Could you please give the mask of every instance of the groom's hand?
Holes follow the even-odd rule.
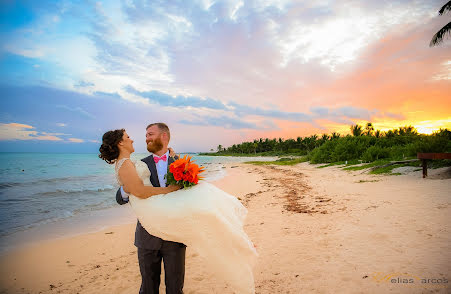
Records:
[[[170,147],[168,147],[169,152],[169,156],[171,157],[175,157],[176,155],[176,154],[172,148]]]
[[[116,193],[116,202],[120,205],[122,205],[128,203],[129,200],[128,195],[123,189],[121,186]]]

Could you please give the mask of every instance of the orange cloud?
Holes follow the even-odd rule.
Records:
[[[296,109],[306,111],[311,107],[320,106],[332,108],[350,106],[371,110],[376,109],[384,113],[399,114],[399,118],[379,116],[374,116],[369,119],[376,128],[383,130],[409,125],[415,126],[420,132],[427,133],[443,128],[451,129],[450,111],[451,107],[451,77],[450,70],[451,58],[449,54],[450,45],[449,41],[441,47],[429,48],[429,41],[438,25],[439,20],[434,19],[428,23],[422,24],[397,26],[388,34],[365,49],[356,62],[344,65],[333,73],[312,72],[308,78],[304,72],[297,76],[297,80],[307,80],[302,86],[294,84],[279,93],[279,101],[285,105],[287,109]],[[293,137],[313,134],[328,133],[335,131],[349,133],[349,125],[317,120],[323,128],[319,128],[308,124],[276,123],[283,130],[268,133],[254,132],[250,133],[248,138],[262,137],[266,134],[270,137]],[[354,123],[364,124],[368,121],[353,119]],[[295,76],[291,76],[286,79],[296,80]]]
[[[0,140],[8,141],[11,140],[33,140],[56,141],[62,141],[62,139],[58,137],[53,134],[45,133],[39,134],[36,130],[30,130],[35,128],[29,125],[17,123],[12,123],[6,124],[2,123],[0,126]]]

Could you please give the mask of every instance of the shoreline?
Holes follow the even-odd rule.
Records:
[[[80,213],[65,219],[56,220],[27,229],[21,230],[2,237],[0,240],[0,255],[8,254],[10,250],[20,249],[48,241],[68,238],[81,235],[99,232],[122,224],[136,224],[136,216],[129,205],[119,205],[115,203],[115,205],[106,209],[92,211]],[[220,171],[214,177],[210,177],[208,180],[214,182],[226,177],[226,171]],[[114,197],[115,192],[111,197]]]
[[[118,206],[96,211],[81,213],[66,219],[52,222],[21,231],[2,237],[0,241],[0,256],[7,254],[12,251],[29,247],[44,242],[68,238],[81,235],[99,232],[111,227],[117,226],[123,224],[135,223],[136,218],[133,212],[129,206],[123,207]]]
[[[319,168],[308,163],[303,163],[293,166],[257,166],[245,164],[226,165],[227,176],[212,183],[239,198],[249,211],[244,228],[256,246],[260,256],[254,271],[257,293],[295,293],[299,292],[330,293],[330,288],[339,293],[385,292],[392,293],[423,293],[428,290],[446,294],[449,289],[443,284],[422,284],[415,278],[450,279],[451,243],[449,216],[451,212],[451,201],[447,195],[451,187],[451,180],[438,177],[446,169],[430,170],[430,178],[422,179],[419,171],[398,176],[370,175],[352,171],[344,171],[336,167]],[[6,293],[50,293],[55,290],[64,293],[135,293],[139,290],[140,278],[135,248],[133,242],[135,222],[107,228],[102,231],[47,241],[14,251],[0,257],[2,264],[0,272],[1,285]],[[231,293],[223,283],[205,273],[196,254],[187,250],[185,288],[186,293]],[[410,285],[383,280],[387,276],[397,278],[412,278],[416,282]],[[164,291],[164,276],[159,291]]]
[[[136,219],[132,211],[118,205],[115,200],[115,190],[113,190],[108,200],[110,202],[107,208],[96,210],[87,210],[83,207],[80,207],[85,210],[76,213],[68,217],[60,217],[48,218],[47,215],[42,215],[43,221],[41,224],[29,226],[28,224],[18,222],[17,227],[0,237],[0,254],[16,248],[30,244],[55,238],[63,238],[86,233],[97,232],[108,226],[117,225],[122,222],[133,223]],[[223,160],[219,158],[215,158],[211,163],[210,161],[204,162],[199,162],[208,168],[205,174],[205,180],[209,182],[220,180],[226,176],[226,165],[243,161],[243,158],[228,158]],[[137,160],[147,154],[134,154],[135,159]],[[67,154],[62,154],[62,156],[67,156]]]

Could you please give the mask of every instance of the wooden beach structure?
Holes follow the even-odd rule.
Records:
[[[422,162],[423,174],[423,178],[427,177],[427,162],[428,160],[447,159],[451,159],[451,153],[417,153],[417,158],[421,160]]]

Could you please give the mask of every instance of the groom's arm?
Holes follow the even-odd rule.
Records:
[[[118,190],[116,194],[116,200],[119,205],[127,204],[129,202],[129,198],[127,193],[123,190],[122,185]]]

